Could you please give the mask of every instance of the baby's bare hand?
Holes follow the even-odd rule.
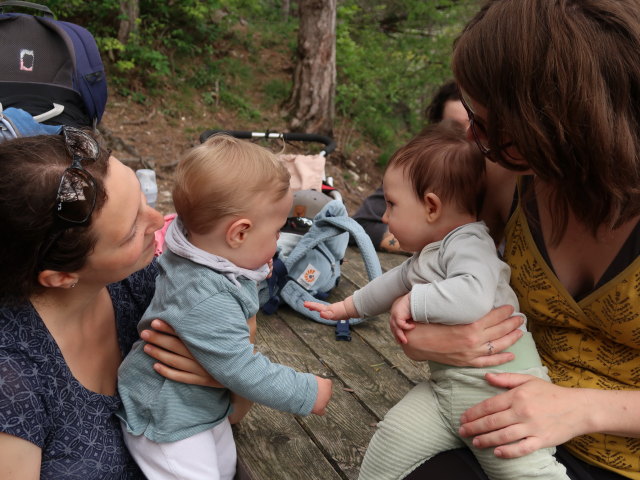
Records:
[[[317,302],[305,301],[303,305],[308,309],[312,311],[316,311],[319,312],[322,318],[332,319],[334,315],[330,305],[325,304]]]
[[[326,412],[326,408],[329,402],[332,395],[332,381],[329,379],[317,376],[316,375],[316,379],[318,383],[318,394],[311,413],[318,415],[324,415]]]

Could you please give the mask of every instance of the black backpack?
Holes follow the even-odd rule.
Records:
[[[0,102],[3,108],[13,107],[24,110],[33,116],[39,116],[39,121],[53,125],[96,126],[102,117],[107,101],[107,82],[103,64],[94,37],[85,28],[72,23],[56,20],[48,7],[36,3],[20,1],[0,1]],[[6,12],[11,7],[25,7],[37,10],[40,15]]]

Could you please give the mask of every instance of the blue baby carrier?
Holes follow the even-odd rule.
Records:
[[[332,289],[336,287],[341,277],[341,265],[351,236],[354,240],[362,256],[367,274],[371,281],[382,273],[377,254],[369,237],[358,223],[349,217],[344,203],[340,200],[330,200],[314,217],[309,230],[298,238],[287,248],[287,232],[282,233],[274,263],[272,276],[260,285],[260,299],[263,312],[267,314],[273,314],[283,302],[302,315],[317,322],[336,327],[336,340],[350,340],[349,326],[362,322],[362,318],[356,318],[345,321],[335,321],[322,318],[318,312],[308,310],[303,305],[305,301],[324,302]]]

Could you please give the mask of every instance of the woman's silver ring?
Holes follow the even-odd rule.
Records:
[[[491,341],[489,341],[488,343],[487,341],[488,355],[492,355],[493,353],[494,347]]]

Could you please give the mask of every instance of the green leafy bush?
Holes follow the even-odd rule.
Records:
[[[353,119],[364,132],[379,145],[386,147],[403,142],[406,135],[417,132],[422,126],[424,110],[436,88],[451,77],[449,62],[453,41],[477,3],[473,1],[437,0],[425,1],[380,1],[346,0],[338,4],[337,57],[338,78],[336,106],[338,112]]]
[[[205,105],[225,105],[234,108],[245,118],[260,120],[260,109],[270,110],[287,99],[292,84],[281,76],[265,81],[263,72],[273,69],[265,52],[271,50],[282,52],[294,63],[297,43],[297,19],[294,14],[285,18],[281,11],[282,1],[273,0],[140,0],[136,32],[124,44],[117,40],[121,14],[118,0],[51,0],[46,4],[61,18],[86,26],[95,36],[107,65],[110,85],[125,93],[139,92],[138,98],[161,93],[167,88],[181,89],[184,82],[195,91]],[[451,76],[449,64],[452,42],[469,16],[477,7],[478,0],[338,0],[336,45],[337,56],[336,113],[348,120],[361,132],[388,152],[422,127],[424,109],[436,88]],[[254,102],[257,94],[265,98],[259,105]],[[297,2],[291,1],[293,12],[298,7]]]

